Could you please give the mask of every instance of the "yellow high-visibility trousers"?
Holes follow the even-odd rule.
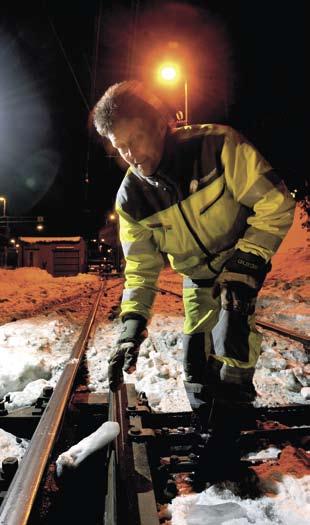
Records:
[[[230,383],[243,384],[251,382],[260,352],[262,337],[255,327],[255,315],[246,315],[233,311],[222,310],[220,297],[212,298],[212,285],[205,286],[205,281],[193,281],[184,278],[183,299],[185,312],[184,331],[184,368],[187,382],[206,384],[215,379],[215,374],[219,375],[221,381]]]

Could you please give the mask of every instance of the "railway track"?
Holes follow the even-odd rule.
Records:
[[[61,425],[71,396],[75,380],[82,363],[84,353],[91,331],[104,287],[101,286],[97,297],[79,336],[57,385],[49,399],[43,395],[41,406],[37,406],[37,415],[41,412],[38,423],[33,434],[27,451],[14,477],[13,481],[9,486],[0,509],[0,523],[4,525],[20,525],[28,523],[47,463],[61,429]],[[24,414],[16,414],[13,418],[13,426],[17,426],[16,418],[22,418]],[[6,424],[4,415],[0,427],[5,428]],[[7,415],[8,423],[11,417]],[[17,500],[19,504],[15,505]]]
[[[0,473],[0,523],[4,525],[47,525],[63,522],[58,518],[65,512],[71,512],[72,523],[86,523],[93,525],[158,525],[160,521],[159,511],[178,494],[178,479],[185,475],[190,492],[192,476],[198,468],[200,455],[206,441],[205,423],[194,412],[168,413],[155,413],[150,409],[146,396],[136,394],[134,385],[123,385],[118,394],[102,395],[91,394],[87,389],[87,382],[78,377],[83,374],[83,356],[101,298],[109,289],[120,284],[116,283],[110,287],[105,280],[61,377],[53,393],[47,389],[39,399],[36,406],[6,415],[0,405],[0,426],[17,435],[22,420],[25,437],[31,437],[30,445],[15,475],[16,461],[6,461]],[[242,405],[242,426],[240,438],[240,448],[244,459],[249,451],[258,451],[272,443],[283,448],[288,441],[296,448],[302,461],[309,466],[310,405],[292,405],[285,407],[257,408]],[[76,470],[64,476],[64,480],[56,481],[55,468],[55,459],[66,447],[58,441],[61,437],[70,444],[77,441],[76,435],[87,435],[107,419],[118,422],[121,430],[119,436],[80,472]],[[99,485],[95,512],[91,516],[89,498],[94,497],[85,488],[85,476],[93,476],[97,470],[96,481]],[[258,321],[264,329],[272,330],[308,345],[310,339],[294,332],[287,332],[281,327]],[[86,514],[80,510],[79,494],[85,498]],[[243,459],[243,464],[249,467],[262,461]],[[258,489],[248,485],[246,480],[241,490],[245,492]],[[69,485],[75,486],[69,497],[62,495]],[[162,293],[172,293],[168,290],[158,289]],[[78,507],[73,514],[71,505]]]
[[[120,422],[121,432],[116,441],[114,450],[110,457],[108,485],[106,503],[105,525],[117,525],[125,523],[129,525],[159,525],[159,510],[172,500],[178,493],[178,480],[185,479],[188,485],[188,491],[192,492],[192,481],[199,464],[200,455],[206,441],[207,435],[200,420],[193,412],[181,413],[152,413],[145,398],[137,398],[134,386],[126,384],[110,401],[110,418]],[[243,424],[240,437],[240,449],[244,459],[249,451],[258,451],[272,445],[282,448],[289,442],[298,450],[299,456],[310,469],[310,457],[304,448],[306,441],[310,439],[310,406],[297,405],[288,407],[266,408],[256,409],[252,406],[241,406]],[[240,496],[258,496],[258,485],[252,469],[248,471],[253,474],[240,482]],[[252,467],[261,463],[262,459],[242,460],[244,467]]]

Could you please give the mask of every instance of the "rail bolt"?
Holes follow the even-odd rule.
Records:
[[[17,470],[18,466],[18,458],[13,456],[12,457],[8,457],[3,460],[2,463],[2,469],[4,478],[9,481],[13,478]]]
[[[0,402],[0,416],[4,416],[8,414],[8,413],[5,407],[5,403],[4,399],[1,399]]]
[[[135,435],[139,435],[141,432],[141,430],[140,429],[136,427],[134,427],[130,428],[130,430],[131,434]]]
[[[43,405],[43,397],[39,396],[41,397],[38,397],[35,404],[35,408],[41,408]]]
[[[166,486],[164,490],[164,494],[165,494],[167,498],[171,499],[177,495],[178,490],[176,484],[173,480],[168,480]]]
[[[43,396],[46,398],[50,398],[52,396],[53,392],[53,390],[54,390],[52,386],[47,386],[43,388]]]

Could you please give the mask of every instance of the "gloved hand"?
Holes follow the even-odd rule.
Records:
[[[146,321],[143,317],[138,314],[126,314],[123,319],[123,327],[120,336],[117,341],[115,350],[112,353],[109,358],[108,376],[110,389],[115,392],[123,382],[123,370],[128,373],[131,373],[135,371],[140,345],[147,336]]]
[[[247,253],[237,249],[229,260],[225,264],[223,271],[216,280],[213,290],[213,296],[214,298],[221,294],[221,298],[222,308],[225,310],[238,312],[245,315],[249,315],[254,312],[256,299],[258,292],[262,286],[267,272],[271,269],[271,263],[266,263],[264,259],[251,253]]]

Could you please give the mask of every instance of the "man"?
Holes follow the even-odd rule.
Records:
[[[292,223],[295,203],[284,184],[269,164],[249,142],[233,129],[220,125],[194,125],[172,130],[169,116],[161,102],[136,81],[129,81],[111,86],[95,106],[93,113],[94,124],[99,134],[107,138],[129,166],[116,198],[116,207],[120,222],[120,236],[126,262],[125,275],[126,280],[121,309],[123,328],[114,352],[110,358],[109,377],[111,390],[115,391],[123,380],[122,369],[131,372],[135,369],[140,344],[147,334],[146,329],[154,297],[156,280],[164,264],[163,253],[167,256],[171,266],[184,277],[183,295],[185,312],[184,335],[184,365],[188,395],[193,408],[199,408],[208,394],[221,400],[253,400],[255,393],[252,380],[260,349],[261,337],[255,328],[254,313],[256,297],[270,268],[270,261]]]

